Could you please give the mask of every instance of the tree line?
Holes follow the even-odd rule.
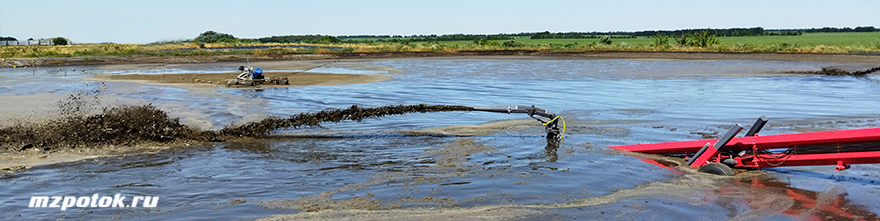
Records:
[[[587,33],[581,32],[553,33],[546,31],[532,34],[530,38],[533,39],[591,39],[595,39],[602,38],[606,36],[610,38],[635,38],[636,36],[629,33],[622,32],[608,33]]]
[[[346,43],[359,43],[382,42],[400,42],[404,43],[409,42],[421,42],[444,41],[463,41],[496,40],[510,40],[517,36],[528,36],[532,33],[521,33],[519,34],[496,34],[492,35],[472,34],[458,34],[436,35],[435,34],[429,35],[413,35],[409,36],[395,35],[364,35],[338,36]]]
[[[854,28],[846,27],[842,28],[826,27],[821,28],[799,29],[784,29],[770,30],[773,31],[786,31],[792,32],[815,33],[828,33],[851,32],[873,32],[880,31],[880,29],[876,29],[875,27],[871,26],[861,26]]]
[[[769,32],[760,27],[755,27],[753,28],[740,28],[718,29],[692,29],[670,30],[652,30],[628,32],[621,31],[609,32],[578,32],[556,33],[551,33],[547,31],[533,34],[531,39],[576,38],[600,38],[603,36],[609,36],[613,38],[628,38],[645,37],[661,35],[672,36],[679,36],[699,34],[705,32],[710,35],[714,35],[720,37],[745,36],[781,35],[799,35],[802,33],[796,32]]]
[[[482,38],[487,38],[485,37],[489,35],[469,34],[451,34],[439,35],[435,34],[427,35],[410,35],[406,36],[402,35],[344,35],[336,36],[342,39],[347,39],[370,38],[404,38],[408,39],[421,38],[433,38],[440,39],[457,40],[455,41],[464,40],[470,40]],[[495,34],[495,36],[530,36],[534,33],[526,32],[520,33],[503,33]]]
[[[834,32],[871,32],[880,31],[872,26],[862,26],[854,28],[847,27],[841,28],[830,27],[803,29],[765,29],[761,27],[714,29],[709,28],[701,29],[659,30],[599,32],[566,32],[552,33],[548,31],[540,32],[531,32],[491,34],[479,34],[411,35],[407,36],[401,35],[342,35],[338,36],[322,35],[290,35],[266,37],[255,39],[239,39],[229,34],[208,31],[196,37],[195,42],[211,43],[238,42],[285,43],[309,43],[320,44],[343,43],[361,43],[388,42],[408,44],[410,42],[468,41],[481,42],[500,40],[511,40],[515,37],[529,37],[533,39],[604,39],[609,42],[614,38],[625,38],[671,36],[687,43],[689,35],[693,40],[695,36],[731,37],[740,36],[796,36],[805,33]]]
[[[827,27],[821,28],[799,29],[765,29],[761,27],[743,28],[711,29],[712,28],[702,29],[661,30],[652,30],[628,32],[621,31],[609,32],[581,32],[551,33],[548,31],[531,34],[531,39],[578,38],[600,38],[603,36],[610,36],[613,38],[626,38],[645,37],[661,35],[674,36],[679,36],[700,34],[704,32],[720,37],[751,36],[796,36],[805,33],[829,33],[852,32],[873,32],[880,31],[872,26],[866,26],[853,28],[848,27],[840,28]]]
[[[331,44],[340,43],[341,41],[340,39],[334,36],[324,35],[287,35],[283,36],[276,36],[260,38],[256,39],[258,41],[264,43],[302,43],[325,44]]]

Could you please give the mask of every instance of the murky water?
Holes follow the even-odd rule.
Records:
[[[835,172],[832,166],[779,168],[736,178],[721,178],[663,166],[651,160],[609,150],[605,146],[638,143],[700,139],[698,132],[723,132],[734,123],[749,124],[762,114],[771,120],[762,135],[821,130],[875,127],[880,123],[880,84],[877,77],[778,76],[777,71],[814,70],[832,63],[745,61],[534,60],[422,59],[377,61],[371,64],[401,69],[407,74],[393,75],[394,80],[365,84],[280,88],[259,90],[221,89],[202,90],[107,81],[107,95],[169,107],[184,120],[212,122],[213,127],[259,115],[281,116],[358,105],[368,107],[420,103],[476,106],[533,105],[559,113],[567,122],[565,144],[557,149],[547,146],[540,124],[513,123],[507,128],[476,136],[415,136],[406,131],[456,125],[469,125],[529,118],[525,115],[471,112],[413,114],[352,122],[326,124],[321,127],[280,131],[284,138],[247,142],[218,143],[210,146],[172,149],[155,154],[113,157],[41,166],[0,177],[0,214],[10,219],[107,219],[118,216],[124,219],[247,219],[326,208],[393,208],[402,207],[449,208],[488,205],[522,205],[541,212],[526,216],[530,219],[640,219],[678,220],[684,217],[707,219],[784,220],[807,218],[879,219],[880,207],[880,165],[854,165],[850,170]],[[96,85],[79,82],[85,74],[69,76],[45,70],[42,76],[22,70],[0,69],[0,95],[67,93]],[[157,208],[73,208],[63,212],[55,208],[27,208],[30,195],[90,196],[94,194],[160,196]],[[372,74],[378,72],[330,67],[326,71]]]

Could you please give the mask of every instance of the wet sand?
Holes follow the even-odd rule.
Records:
[[[308,70],[321,67],[337,67],[358,70],[385,71],[389,74],[342,74],[303,72],[263,72],[267,78],[289,78],[289,85],[260,85],[256,88],[289,87],[304,86],[358,84],[378,82],[393,79],[388,75],[404,74],[402,70],[369,64],[374,61],[408,59],[425,59],[501,61],[532,60],[587,59],[671,60],[766,60],[828,62],[848,62],[848,64],[828,68],[850,72],[865,71],[880,65],[880,56],[862,55],[783,54],[735,54],[713,53],[608,53],[545,54],[541,56],[529,55],[479,56],[430,57],[414,57],[365,59],[321,60],[276,60],[251,62],[251,66],[258,67],[268,71],[275,70]],[[190,88],[199,87],[203,88],[226,87],[226,80],[235,78],[239,72],[215,73],[151,74],[117,74],[113,71],[124,71],[174,69],[192,70],[211,68],[219,68],[235,70],[241,62],[211,62],[207,63],[161,64],[137,64],[103,65],[98,68],[100,73],[83,80],[129,82],[186,87]],[[814,70],[798,70],[776,71],[759,73],[728,71],[723,74],[712,75],[712,77],[790,76],[795,75],[809,75],[822,74],[822,69]],[[705,73],[679,73],[671,71],[657,70],[657,72],[633,73],[626,73],[628,77],[638,78],[705,77]],[[232,86],[236,88],[255,88],[244,86]]]
[[[226,82],[227,79],[235,79],[238,73],[232,72],[228,73],[206,74],[132,74],[128,75],[112,74],[97,74],[93,77],[85,78],[83,80],[133,82],[150,84],[180,86],[189,87],[227,87]],[[239,85],[233,85],[230,87],[241,88],[253,88],[258,87],[262,88],[281,87],[311,86],[320,85],[333,85],[354,84],[369,83],[387,80],[391,79],[391,77],[379,74],[362,75],[354,74],[335,74],[319,73],[297,72],[287,72],[283,73],[263,73],[267,79],[274,78],[286,78],[290,81],[288,85],[276,85],[268,84],[258,85],[254,87]]]
[[[621,153],[644,159],[649,159],[683,172],[682,176],[670,180],[650,182],[628,189],[624,189],[605,195],[575,199],[567,202],[540,204],[512,205],[487,205],[468,207],[455,206],[460,202],[451,201],[441,202],[431,199],[415,199],[415,202],[433,202],[438,206],[430,207],[402,207],[397,203],[382,203],[386,206],[379,206],[377,201],[371,201],[372,196],[356,197],[350,200],[328,200],[332,194],[327,194],[327,199],[319,201],[309,198],[294,200],[280,200],[259,202],[257,205],[273,208],[293,208],[305,211],[292,214],[275,215],[260,219],[264,221],[273,220],[543,220],[556,216],[559,209],[582,208],[617,203],[624,199],[637,198],[645,202],[638,205],[628,205],[632,207],[649,207],[663,204],[667,201],[690,202],[694,191],[714,192],[720,188],[747,189],[749,185],[729,185],[731,177],[709,175],[697,172],[695,168],[683,166],[685,162],[681,159],[662,156],[633,153]],[[771,211],[792,207],[791,200],[783,194],[768,192],[761,201],[754,203],[764,206],[763,210]],[[767,179],[762,171],[742,171],[734,177],[738,179]],[[708,200],[718,198],[739,198],[756,201],[751,195],[733,196],[709,194],[702,197]],[[453,153],[446,156],[462,160],[466,155]],[[739,217],[748,217],[753,214],[744,213]],[[465,148],[459,152],[474,148]],[[463,145],[467,147],[476,145]],[[399,175],[394,178],[400,179]]]
[[[145,154],[153,154],[170,148],[181,147],[187,147],[197,143],[190,144],[186,143],[180,143],[176,144],[145,144],[133,146],[109,146],[98,149],[91,148],[83,149],[70,149],[47,152],[31,149],[23,151],[10,153],[8,152],[0,153],[0,174],[5,173],[13,173],[20,170],[24,170],[35,166],[77,161],[91,159],[109,157],[116,157]]]
[[[108,65],[99,67],[100,74],[87,78],[83,80],[132,82],[151,84],[191,87],[214,87],[218,86],[226,87],[226,79],[235,79],[240,72],[235,72],[237,65],[246,65],[240,62],[225,62],[222,63],[159,64],[138,64]],[[362,70],[383,71],[389,74],[399,74],[403,72],[394,68],[382,67],[368,64],[369,60],[354,60],[340,62],[336,60],[308,60],[304,61],[285,61],[251,62],[251,66],[266,70],[263,75],[267,78],[285,78],[289,79],[289,85],[273,85],[267,84],[256,86],[261,88],[278,87],[286,87],[328,85],[359,84],[377,82],[392,79],[386,74],[341,74],[306,72],[273,72],[273,70],[308,70],[321,67],[336,67]],[[113,72],[126,71],[174,69],[191,70],[205,69],[208,68],[218,68],[232,70],[226,73],[191,73],[169,74],[118,74]],[[255,88],[243,86],[233,86],[239,88]]]

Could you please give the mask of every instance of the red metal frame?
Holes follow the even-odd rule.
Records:
[[[848,169],[850,164],[875,164],[880,163],[880,145],[876,151],[842,152],[799,154],[795,152],[778,154],[768,153],[764,150],[790,148],[808,148],[812,146],[833,145],[840,146],[855,143],[867,143],[880,142],[880,128],[868,128],[866,129],[858,129],[831,131],[803,133],[744,137],[734,138],[722,149],[737,151],[749,151],[753,154],[738,156],[729,156],[723,155],[710,145],[706,151],[695,160],[691,166],[698,167],[710,162],[721,162],[726,159],[734,159],[737,163],[734,167],[755,168],[790,166],[835,165],[837,170]],[[630,151],[657,154],[679,154],[694,153],[700,150],[707,143],[716,143],[717,139],[659,143],[615,146],[608,148]]]
[[[846,143],[869,142],[880,141],[880,127],[875,128],[844,130],[818,132],[772,135],[761,136],[747,137],[743,137],[733,138],[724,148],[731,150],[751,150],[753,145],[758,145],[760,149],[775,149],[788,148],[794,146],[801,146]],[[716,139],[673,142],[629,145],[611,146],[608,148],[637,152],[660,154],[691,153],[696,152],[707,143],[715,143]]]
[[[880,163],[880,151],[865,151],[861,152],[827,153],[805,154],[798,154],[792,153],[779,156],[764,154],[742,157],[733,157],[739,163],[734,167],[766,168],[767,167],[800,166],[829,165],[836,165],[835,169],[839,171],[841,170],[848,169],[850,164],[875,164]]]

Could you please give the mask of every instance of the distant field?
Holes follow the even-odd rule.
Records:
[[[880,45],[880,32],[852,32],[848,33],[806,33],[800,36],[756,36],[734,37],[718,37],[720,44],[726,46],[736,46],[740,44],[750,44],[758,46],[776,45],[787,44],[791,46],[816,46],[820,45],[833,46],[860,46],[864,47]],[[594,42],[598,43],[599,39],[531,39],[528,37],[516,37],[515,41],[528,45],[560,44],[564,45],[576,43],[580,45],[588,45]],[[654,44],[654,39],[647,37],[639,37],[637,38],[616,38],[612,39],[612,44],[622,44],[649,46]],[[441,44],[459,46],[475,44],[471,41],[442,41]],[[670,41],[674,40],[670,37]]]
[[[795,46],[816,46],[820,45],[835,46],[863,46],[880,45],[880,32],[852,32],[850,33],[806,33],[800,36],[760,36],[738,37],[727,37],[719,38],[720,44],[732,46],[738,44],[747,44],[762,45],[781,44],[786,43]]]
[[[600,39],[535,39],[529,39],[529,37],[524,37],[522,38],[517,38],[516,41],[521,42],[525,44],[534,44],[538,45],[543,44],[560,44],[564,45],[577,43],[579,45],[588,45],[595,42],[597,45]],[[612,44],[617,44],[624,43],[632,45],[650,45],[654,43],[654,38],[637,37],[639,38],[612,38]]]
[[[602,51],[654,51],[677,52],[747,52],[770,53],[880,53],[880,32],[852,32],[848,33],[806,33],[800,36],[760,36],[738,37],[718,37],[719,45],[712,45],[705,47],[676,45],[671,37],[667,46],[661,47],[654,47],[654,38],[647,37],[629,38],[612,38],[612,43],[608,45],[598,43],[600,39],[531,39],[527,37],[516,37],[515,41],[521,45],[509,46],[502,44],[508,40],[495,40],[496,44],[479,45],[471,41],[409,42],[408,44],[384,42],[350,44],[254,43],[220,43],[198,44],[190,42],[139,45],[129,44],[81,44],[61,46],[0,46],[0,58],[78,57],[103,56],[128,56],[135,55],[158,56],[227,55],[250,54],[263,56],[293,54],[354,53],[389,52],[442,52],[453,53],[463,51],[493,51],[516,50],[559,51],[581,52]]]

